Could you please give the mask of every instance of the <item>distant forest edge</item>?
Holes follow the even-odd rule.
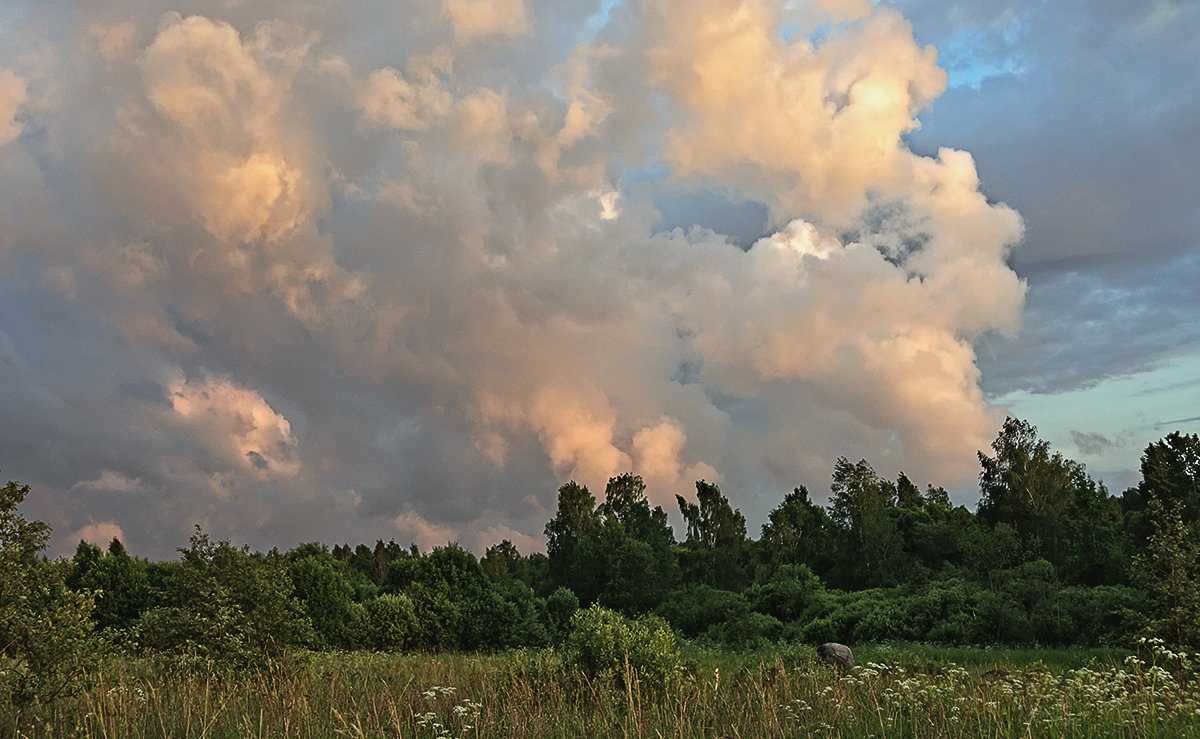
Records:
[[[1160,638],[1170,645],[1200,646],[1200,437],[1175,432],[1145,447],[1140,484],[1114,497],[1078,464],[1053,451],[1030,424],[1010,417],[981,461],[978,510],[952,504],[943,488],[921,490],[902,473],[895,482],[881,478],[867,461],[836,460],[828,506],[817,505],[803,486],[789,493],[770,514],[757,541],[748,536],[745,519],[715,483],[698,481],[696,503],[677,497],[687,536],[677,542],[665,511],[648,503],[642,478],[628,473],[609,480],[602,503],[585,487],[570,481],[559,489],[556,514],[546,525],[548,552],[523,555],[507,540],[489,548],[481,559],[453,543],[425,553],[390,542],[366,546],[302,544],[287,552],[253,553],[197,530],[178,560],[158,562],[132,557],[116,539],[105,550],[81,541],[73,558],[50,561],[43,556],[50,528],[21,517],[17,509],[30,487],[10,482],[0,498],[0,638],[10,695],[41,695],[73,677],[54,670],[81,670],[78,651],[167,656],[181,664],[252,665],[296,649],[432,651],[557,647],[568,638],[576,611],[594,604],[632,619],[629,623],[668,623],[676,635],[701,643],[743,649],[793,642],[912,640],[947,644],[1076,645],[1128,644],[1138,637]]]

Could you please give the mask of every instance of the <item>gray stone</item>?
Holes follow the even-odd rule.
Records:
[[[817,652],[821,659],[827,663],[836,665],[843,668],[848,668],[854,665],[854,661],[852,651],[848,646],[838,643],[831,642],[822,644],[817,647]]]

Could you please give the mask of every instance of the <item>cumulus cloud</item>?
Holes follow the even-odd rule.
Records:
[[[212,454],[223,459],[242,475],[264,478],[295,476],[301,469],[297,443],[287,419],[280,415],[257,393],[226,380],[208,378],[196,379],[175,378],[166,386],[171,407],[183,426],[204,442]]]
[[[859,1],[796,4],[650,1],[611,7],[495,0],[448,0],[437,10],[406,2],[361,21],[301,5],[282,22],[283,5],[163,7],[151,22],[118,4],[84,18],[62,50],[88,72],[77,79],[51,62],[38,73],[62,88],[106,89],[106,95],[50,96],[30,120],[55,135],[16,139],[47,208],[24,212],[19,230],[39,238],[13,242],[35,276],[36,304],[63,307],[22,319],[49,330],[72,315],[88,316],[88,353],[123,371],[121,393],[88,406],[96,418],[120,417],[128,453],[113,441],[87,452],[87,438],[107,433],[87,417],[41,424],[45,435],[61,435],[71,483],[51,482],[51,493],[114,508],[120,488],[162,501],[138,513],[140,528],[169,510],[259,546],[305,538],[358,540],[407,536],[424,548],[456,540],[479,549],[491,535],[536,547],[559,485],[572,477],[600,492],[609,476],[632,470],[646,477],[651,499],[668,507],[699,478],[716,480],[753,519],[798,483],[820,490],[837,455],[861,456],[950,487],[975,477],[975,456],[995,432],[998,413],[983,400],[974,346],[984,336],[1017,330],[1026,287],[1005,262],[1023,232],[1017,212],[984,196],[972,155],[950,148],[915,155],[904,140],[947,84],[933,48],[920,45],[896,10]],[[693,192],[716,193],[765,217],[760,234],[726,233],[687,220],[664,231],[656,201]],[[34,366],[21,381],[37,384],[37,369],[85,350],[33,339],[19,333],[12,352]],[[4,401],[30,418],[46,413],[85,378],[61,369],[45,401]],[[51,515],[70,529],[84,523],[63,507]],[[593,28],[580,39],[563,37],[562,27]],[[166,553],[179,542],[142,540]]]

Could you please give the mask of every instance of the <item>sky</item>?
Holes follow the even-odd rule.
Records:
[[[70,555],[81,538],[104,545],[115,535],[136,555],[170,559],[198,524],[212,536],[259,548],[394,540],[426,549],[454,540],[478,553],[507,537],[524,552],[544,550],[543,526],[554,514],[557,487],[574,479],[601,496],[607,478],[630,470],[644,477],[650,499],[678,518],[674,495],[693,496],[695,480],[716,481],[756,534],[767,513],[799,484],[823,502],[836,458],[867,459],[881,475],[947,487],[958,504],[976,504],[979,461],[1009,414],[1034,423],[1042,437],[1117,493],[1137,481],[1141,450],[1172,431],[1200,432],[1200,4],[1189,1],[1043,0],[398,0],[390,3],[16,0],[0,11],[0,474],[34,487],[22,511],[53,526],[52,554]]]

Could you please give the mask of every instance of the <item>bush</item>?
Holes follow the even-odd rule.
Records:
[[[711,627],[724,623],[740,605],[744,608],[744,602],[739,594],[731,591],[721,590],[703,584],[697,585],[693,584],[672,592],[656,610],[657,614],[663,617],[686,638],[694,638],[708,631]]]
[[[403,593],[390,593],[381,595],[365,604],[367,615],[367,632],[368,644],[371,648],[383,651],[404,650],[414,646],[419,627],[414,603]]]
[[[571,620],[578,610],[580,605],[578,597],[568,588],[559,586],[546,600],[546,607],[549,624],[555,642],[559,642],[566,637],[570,627]]]
[[[90,617],[94,605],[91,593],[74,593],[66,587],[64,579],[65,564],[47,562],[37,557],[47,544],[50,527],[41,521],[27,521],[15,511],[29,491],[29,486],[10,482],[0,492],[0,721],[9,726],[11,719],[23,720],[31,709],[77,691],[88,668],[98,660],[100,647]]]
[[[771,615],[747,610],[743,607],[734,612],[724,623],[710,628],[706,635],[712,640],[737,649],[758,649],[767,647],[779,641],[783,634],[784,628],[780,620]]]
[[[616,612],[596,605],[587,609],[578,611],[571,621],[571,629],[566,648],[568,662],[592,675],[614,678],[623,681],[630,677],[656,688],[663,688],[679,675],[682,667],[678,645],[669,625],[662,618],[652,615],[644,616],[631,621]]]

